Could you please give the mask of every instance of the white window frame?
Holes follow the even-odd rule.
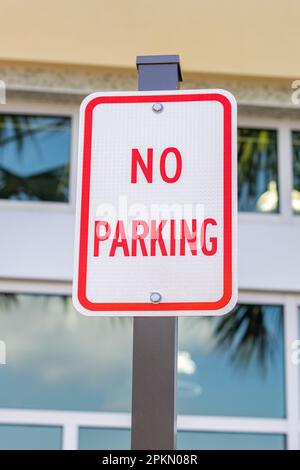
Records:
[[[287,450],[300,450],[300,408],[299,371],[300,367],[292,363],[293,342],[299,339],[299,316],[300,298],[299,294],[244,291],[239,293],[239,302],[244,303],[284,305],[284,338],[285,342],[284,353],[286,409],[286,417],[281,419],[189,415],[178,415],[178,431],[228,432],[236,433],[275,434],[286,435]],[[85,427],[108,429],[125,429],[130,430],[130,424],[131,418],[130,413],[67,411],[8,409],[1,408],[0,413],[0,424],[57,426],[62,428],[62,446],[63,450],[72,449],[78,449],[80,428]],[[0,292],[15,293],[35,293],[53,295],[71,295],[71,283],[20,281],[5,280],[0,282]]]
[[[23,201],[4,199],[0,199],[0,210],[11,210],[50,211],[48,210],[57,212],[61,211],[74,212],[76,199],[76,174],[77,152],[78,126],[79,116],[78,109],[78,105],[61,103],[47,100],[16,100],[12,99],[0,108],[0,115],[11,114],[47,116],[62,116],[69,117],[71,121],[70,138],[70,163],[69,186],[69,201],[65,202],[47,201]]]
[[[300,120],[284,117],[272,118],[252,116],[244,116],[241,114],[238,118],[238,127],[277,130],[278,170],[279,200],[279,213],[274,214],[270,214],[247,212],[238,212],[239,221],[268,223],[274,223],[279,224],[284,223],[293,223],[300,224],[300,215],[294,214],[292,210],[291,199],[291,192],[293,188],[293,157],[291,132],[300,130]]]

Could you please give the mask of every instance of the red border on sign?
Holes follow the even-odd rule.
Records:
[[[232,295],[232,116],[231,103],[228,98],[218,92],[209,94],[180,94],[156,95],[108,96],[95,97],[86,105],[84,119],[82,182],[80,232],[78,278],[78,300],[82,307],[90,311],[148,311],[193,310],[206,310],[211,311],[218,310],[224,307],[230,302]],[[224,115],[223,128],[224,141],[223,152],[223,231],[224,235],[223,278],[223,295],[219,300],[210,302],[163,302],[159,304],[154,304],[150,302],[108,303],[95,303],[88,300],[86,293],[87,269],[88,239],[90,188],[91,153],[93,112],[95,107],[102,104],[143,103],[163,102],[217,101],[223,106]]]

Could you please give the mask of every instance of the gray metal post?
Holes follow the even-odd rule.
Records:
[[[133,371],[132,394],[132,423],[131,434],[132,450],[171,450],[176,448],[176,386],[177,364],[177,317],[170,317],[150,318],[136,317],[134,321],[133,342]],[[137,56],[139,90],[172,90],[177,88],[178,82],[182,80],[179,59],[179,55],[169,55],[165,56]]]

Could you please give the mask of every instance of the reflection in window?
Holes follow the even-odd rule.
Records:
[[[286,442],[285,436],[281,435],[271,434],[234,433],[209,432],[179,432],[177,439],[177,448],[180,450],[284,450],[286,447],[285,440]]]
[[[131,320],[124,318],[91,318],[85,317],[76,312],[69,297],[33,295],[2,295],[0,297],[0,335],[7,348],[7,364],[0,368],[0,407],[13,408],[100,411],[130,411],[131,403],[132,324]]]
[[[70,149],[70,117],[16,115],[18,114],[2,115],[0,117],[0,198],[15,200],[50,201],[66,202],[69,198],[69,171]]]
[[[131,434],[130,430],[126,429],[116,429],[94,428],[80,428],[79,433],[79,450],[104,450],[108,449],[113,450],[130,450],[131,446]]]
[[[0,299],[0,326],[1,338],[7,346],[7,365],[0,368],[0,407],[120,412],[130,412],[131,406],[132,320],[127,318],[84,317],[76,312],[69,297],[1,294]],[[185,414],[268,417],[283,417],[285,413],[283,349],[283,331],[282,306],[239,305],[230,316],[211,318],[182,318],[179,322],[178,389],[178,413]]]
[[[178,404],[178,414],[184,414],[282,418],[285,414],[284,381],[283,314],[282,307],[270,305],[241,305],[236,307],[232,313],[223,317],[205,318],[207,317],[183,318],[179,319]]]
[[[278,180],[277,137],[276,130],[241,128],[238,131],[238,205],[239,211],[256,212],[273,213],[279,211]]]
[[[4,425],[0,424],[0,450],[60,450],[61,448],[62,435],[61,428],[49,426],[11,425]]]
[[[277,434],[234,433],[222,432],[212,432],[178,431],[177,436],[177,449],[180,450],[284,450],[286,447],[286,440],[285,436]],[[85,428],[80,428],[79,435],[79,450],[103,450],[108,449],[112,450],[116,449],[126,450],[130,450],[130,430],[126,429]]]
[[[285,436],[276,434],[234,433],[222,432],[211,432],[177,431],[177,449],[180,450],[284,450],[286,447],[286,441]],[[108,449],[112,450],[116,449],[126,450],[130,450],[130,430],[126,429],[85,428],[80,428],[79,435],[79,450],[103,450]]]
[[[293,212],[296,214],[300,214],[300,131],[293,131],[292,134],[293,161],[293,181],[292,200],[291,200]]]

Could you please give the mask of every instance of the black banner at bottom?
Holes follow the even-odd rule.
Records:
[[[112,465],[133,469],[146,465],[154,466],[167,465],[183,465],[195,467],[213,463],[219,465],[223,465],[227,463],[242,465],[254,463],[258,462],[262,464],[270,465],[273,461],[277,464],[296,461],[297,463],[298,457],[293,451],[185,451],[108,451],[0,451],[0,466],[6,464],[26,465],[27,463],[51,466],[61,463],[67,466],[86,468],[96,468],[100,467],[105,468]]]

